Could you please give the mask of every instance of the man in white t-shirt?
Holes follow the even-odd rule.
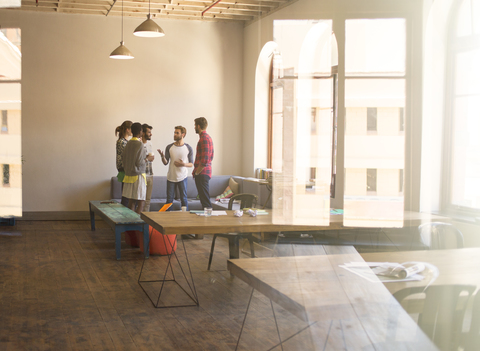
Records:
[[[186,128],[182,126],[176,126],[174,130],[174,143],[167,145],[164,153],[159,149],[157,150],[160,154],[162,158],[162,162],[167,165],[171,159],[167,175],[167,203],[173,203],[175,192],[175,188],[178,188],[182,207],[186,206],[188,211],[187,190],[187,181],[188,171],[187,167],[193,167],[193,150],[190,145],[189,145],[184,142],[184,138],[186,134]]]
[[[143,146],[147,155],[149,158],[146,162],[146,199],[144,209],[145,213],[150,211],[150,206],[151,196],[153,188],[153,171],[152,162],[154,158],[153,147],[151,142],[152,132],[153,127],[145,123],[142,126],[143,135],[142,138]]]

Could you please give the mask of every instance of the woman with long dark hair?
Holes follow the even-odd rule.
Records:
[[[115,130],[115,135],[118,135],[118,139],[116,143],[116,165],[118,173],[117,176],[118,181],[122,183],[122,191],[123,189],[123,179],[125,175],[122,159],[122,155],[125,147],[129,139],[132,135],[131,129],[132,121],[125,121],[119,126]],[[124,206],[128,206],[128,199],[122,196],[121,202]]]

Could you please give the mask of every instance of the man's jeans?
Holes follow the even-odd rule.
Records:
[[[167,203],[173,203],[173,202],[175,195],[175,188],[178,187],[181,202],[182,206],[186,206],[188,212],[187,188],[187,177],[183,180],[178,182],[172,182],[167,180]],[[172,210],[172,205],[168,210]]]
[[[147,182],[146,183],[146,199],[144,208],[144,212],[149,212],[150,210],[150,206],[151,198],[153,187],[153,176],[147,175],[146,178]]]
[[[204,174],[200,174],[195,176],[195,181],[197,189],[202,206],[202,208],[209,207],[207,208],[212,208],[212,205],[210,200],[209,191],[209,186],[210,176]]]

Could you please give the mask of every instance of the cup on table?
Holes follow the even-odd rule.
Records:
[[[187,207],[186,206],[182,206],[181,209],[182,212],[187,212]]]
[[[204,216],[206,217],[210,217],[212,214],[212,208],[206,208],[208,207],[204,208]]]

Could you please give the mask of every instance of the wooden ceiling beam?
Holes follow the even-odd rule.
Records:
[[[110,7],[115,2],[112,0],[62,0],[64,3],[67,2],[71,4],[81,5],[85,4],[86,5],[92,5],[105,6]],[[46,1],[44,0],[38,0],[41,1]]]
[[[263,11],[269,11],[276,6],[271,5],[267,6],[242,5],[224,2],[220,2],[214,7],[220,8],[237,9],[241,10],[258,11],[258,10]],[[199,2],[185,1],[177,1],[172,3],[169,7],[181,7],[188,8],[186,7],[197,8],[205,8],[197,3]]]
[[[222,2],[231,4],[248,5],[266,6],[270,5],[279,6],[283,4],[288,2],[292,0],[223,0]]]
[[[23,6],[23,2],[22,5],[21,10],[28,11],[32,11],[32,10],[40,12],[53,12],[53,13],[57,12],[55,7],[39,6],[38,7],[34,6]],[[68,9],[66,10],[62,10],[62,13],[77,14],[99,15],[104,15],[106,14],[100,11],[96,11],[79,9],[72,10]]]
[[[208,10],[202,18],[201,13],[215,2],[215,0],[203,1],[205,0],[151,0],[150,8],[152,15],[156,18],[166,18],[200,20],[217,21],[227,21],[229,20],[249,22],[262,17],[269,13],[284,7],[298,0],[222,0]],[[22,10],[52,12],[85,14],[106,15],[110,13],[115,16],[121,16],[121,0],[37,0],[22,0]],[[123,0],[124,15],[130,17],[143,17],[147,15],[149,11],[149,5],[148,0]]]
[[[86,5],[84,5],[80,6],[68,3],[62,3],[61,8],[64,9],[74,10],[78,9],[83,10],[104,11],[108,10],[108,8],[104,6]]]

